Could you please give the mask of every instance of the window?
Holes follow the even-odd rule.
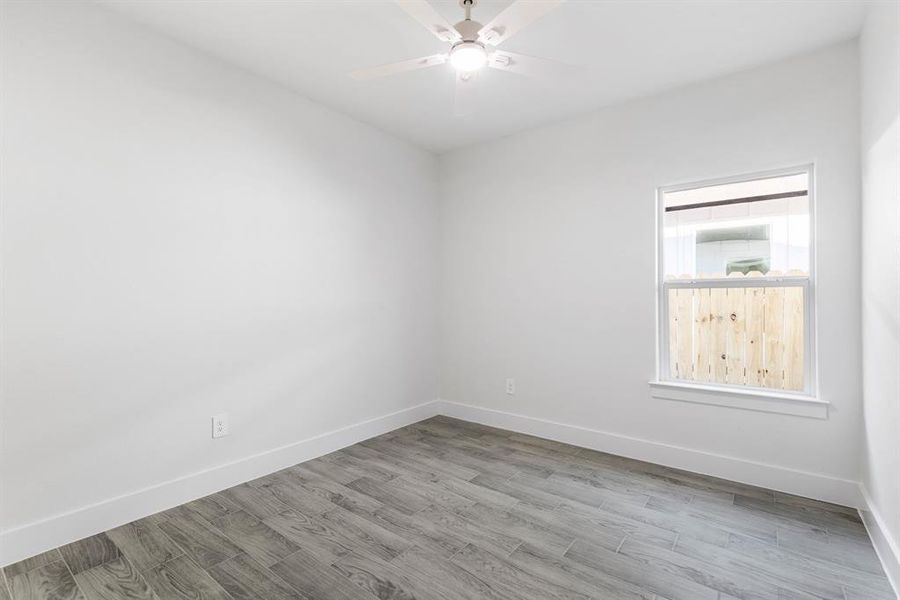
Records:
[[[812,316],[812,167],[805,167],[762,175],[659,189],[660,221],[660,317],[660,380],[708,386],[763,389],[788,394],[813,395]]]

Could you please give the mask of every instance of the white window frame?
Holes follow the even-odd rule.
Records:
[[[828,404],[816,398],[815,291],[815,212],[816,208],[814,163],[799,166],[657,187],[656,199],[657,208],[657,380],[651,383],[654,397],[683,401],[730,406],[738,408],[826,418]],[[743,278],[688,279],[666,280],[665,275],[664,236],[665,232],[665,197],[667,193],[725,184],[806,173],[808,180],[809,215],[809,277],[786,276]],[[683,288],[756,287],[791,287],[804,287],[804,390],[796,391],[734,384],[701,382],[677,379],[670,373],[668,315],[669,290]]]

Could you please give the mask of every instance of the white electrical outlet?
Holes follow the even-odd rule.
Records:
[[[506,389],[506,394],[511,395],[515,395],[515,379],[511,378],[506,378],[506,384],[505,391]]]
[[[227,413],[212,416],[212,438],[219,438],[227,435],[230,433],[229,418]]]

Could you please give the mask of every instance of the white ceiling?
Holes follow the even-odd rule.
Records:
[[[857,36],[865,8],[860,1],[820,0],[663,0],[571,0],[502,45],[506,50],[554,59],[582,67],[575,74],[551,80],[528,78],[488,69],[480,75],[474,113],[461,118],[453,115],[454,75],[449,64],[374,81],[354,81],[346,75],[350,70],[445,51],[446,47],[392,2],[377,0],[98,0],[103,3],[188,44],[289,86],[303,95],[426,148],[438,152],[494,138],[584,112],[608,104],[744,69]],[[511,0],[481,0],[472,17],[485,24]],[[432,5],[453,24],[463,16],[457,0],[431,0]]]

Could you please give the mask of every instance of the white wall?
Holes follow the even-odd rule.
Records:
[[[893,563],[893,579],[900,592],[900,3],[882,3],[871,7],[861,38],[862,144],[862,289],[864,416],[863,482],[871,502],[870,509],[878,515],[878,525],[887,541],[879,550],[886,565]],[[878,531],[872,535],[878,545]]]
[[[38,521],[434,399],[436,222],[437,218],[435,157],[249,74],[142,29],[104,8],[68,2],[2,2],[2,260],[2,529],[13,532]],[[230,412],[232,436],[211,440],[210,416]],[[20,549],[5,547],[8,561]]]
[[[715,463],[720,475],[804,491],[802,481],[814,482],[812,494],[846,502],[855,500],[859,460],[860,403],[859,188],[857,49],[853,42],[780,63],[602,110],[583,117],[445,155],[441,158],[442,231],[440,393],[445,400],[598,430],[610,448],[637,448],[635,454],[690,466]],[[649,381],[655,378],[655,191],[658,186],[809,163],[816,162],[817,213],[819,397],[832,403],[827,421],[650,398]],[[504,394],[504,378],[516,377],[517,394]],[[681,462],[685,449],[698,451],[702,459]]]

